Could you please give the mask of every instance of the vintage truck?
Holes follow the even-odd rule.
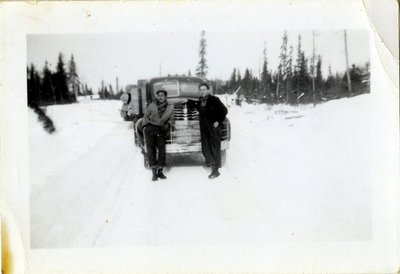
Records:
[[[198,86],[201,82],[208,82],[203,78],[187,76],[169,76],[167,77],[159,77],[148,80],[139,80],[137,85],[128,85],[126,88],[126,93],[129,98],[129,104],[126,95],[123,101],[125,105],[121,111],[121,115],[126,120],[132,120],[134,124],[135,143],[141,150],[144,156],[144,165],[148,169],[148,160],[146,154],[146,141],[143,134],[142,122],[142,118],[147,107],[152,101],[156,99],[156,90],[165,89],[168,93],[167,99],[169,103],[173,104],[175,109],[175,117],[174,126],[169,130],[166,140],[166,146],[167,156],[169,155],[201,153],[201,138],[198,111],[191,106],[193,104],[188,104],[188,100],[199,100],[200,94]],[[231,135],[231,126],[227,117],[222,126],[221,159],[223,165],[226,158],[226,151],[229,147],[229,143]]]

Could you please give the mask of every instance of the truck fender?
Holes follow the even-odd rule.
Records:
[[[144,149],[145,149],[145,143],[143,131],[143,118],[139,118],[141,119],[138,119],[134,126],[135,132],[135,140],[136,144],[137,144]]]

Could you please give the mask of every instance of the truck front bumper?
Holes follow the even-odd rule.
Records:
[[[169,144],[166,145],[166,152],[171,154],[188,153],[192,153],[201,152],[201,143],[197,142],[199,143],[183,144],[179,144],[175,143]],[[221,141],[221,150],[225,150],[229,148],[229,141],[227,140],[223,140],[225,141]]]

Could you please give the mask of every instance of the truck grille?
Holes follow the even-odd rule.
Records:
[[[194,109],[187,109],[186,107],[184,108],[175,108],[175,120],[177,121],[194,120],[198,120],[198,111]]]
[[[200,126],[199,119],[199,112],[195,109],[191,109],[187,108],[186,104],[182,104],[184,105],[176,106],[174,111],[175,117],[174,130],[170,130],[166,140],[166,144],[173,144],[190,145],[201,142]],[[224,122],[221,139],[225,140],[229,139],[230,132],[228,122]]]
[[[175,105],[174,115],[175,119],[174,126],[174,130],[170,132],[170,133],[166,141],[170,144],[183,144],[187,145],[195,143],[199,143],[201,141],[199,120],[198,111],[195,109],[187,107],[187,104]]]

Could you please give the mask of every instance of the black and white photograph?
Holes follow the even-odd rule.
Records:
[[[224,6],[220,3],[187,3],[118,3],[110,4],[110,15],[106,16],[106,6],[85,4],[48,6],[49,17],[39,18],[34,11],[25,19],[31,23],[15,40],[25,52],[12,51],[4,60],[3,65],[22,55],[9,71],[4,87],[11,87],[2,104],[18,102],[18,107],[3,116],[8,122],[15,116],[19,130],[3,138],[16,140],[14,157],[24,159],[14,166],[7,164],[1,167],[16,173],[3,179],[19,182],[6,190],[19,189],[23,207],[13,212],[22,216],[21,243],[29,254],[32,273],[50,273],[54,270],[63,273],[86,273],[100,271],[107,273],[213,273],[342,272],[389,271],[396,261],[395,241],[390,244],[398,219],[390,208],[399,193],[393,191],[398,173],[398,118],[398,95],[392,92],[397,87],[387,64],[391,52],[376,49],[380,40],[368,24],[360,0],[336,8],[331,2],[333,16],[326,10],[317,12],[323,3],[295,4],[239,4]],[[67,263],[72,264],[79,259],[85,267],[60,268]],[[374,262],[371,258],[386,249],[389,254]],[[108,259],[115,268],[104,268]],[[44,26],[42,20],[58,23]],[[12,85],[15,76],[19,86]]]
[[[303,240],[368,240],[371,236],[371,161],[368,156],[373,140],[369,134],[370,78],[369,39],[367,31],[353,30],[329,31],[307,30],[298,32],[226,33],[215,32],[185,33],[156,33],[29,35],[27,41],[27,91],[29,111],[30,149],[30,212],[32,248],[103,247],[109,246],[220,243],[244,243]]]

